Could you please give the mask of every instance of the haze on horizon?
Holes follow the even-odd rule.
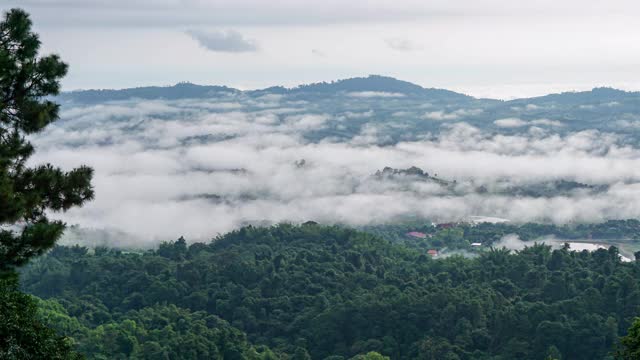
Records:
[[[43,41],[44,52],[55,52],[71,64],[69,76],[62,81],[65,90],[93,88],[120,88],[150,85],[168,85],[183,81],[204,84],[226,85],[242,89],[262,88],[275,85],[294,86],[299,84],[374,74],[388,75],[429,87],[445,88],[479,97],[516,98],[569,90],[584,90],[599,86],[610,86],[627,90],[640,90],[640,48],[632,46],[640,34],[640,28],[635,25],[640,6],[637,2],[628,0],[602,2],[593,0],[556,2],[548,0],[525,4],[505,0],[401,1],[382,0],[341,2],[336,0],[323,1],[193,0],[111,0],[5,0],[3,8],[19,6],[30,12]]]

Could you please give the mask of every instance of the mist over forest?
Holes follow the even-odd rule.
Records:
[[[640,3],[629,0],[600,1],[414,0],[321,1],[207,0],[3,0],[0,14],[0,360],[635,360],[640,359],[640,80],[637,19]]]
[[[200,86],[186,83],[165,87],[70,92],[61,94],[61,119],[33,138],[38,150],[31,163],[53,162],[69,168],[88,161],[95,169],[96,200],[62,215],[53,215],[84,230],[102,234],[103,242],[112,237],[122,245],[147,246],[183,235],[190,240],[205,240],[247,224],[299,223],[310,220],[326,224],[371,225],[420,218],[440,222],[463,221],[474,215],[503,218],[516,223],[533,222],[571,224],[640,217],[640,148],[640,120],[634,112],[640,105],[640,94],[603,88],[581,93],[564,93],[535,98],[506,101],[474,98],[445,90],[429,89],[388,77],[372,76],[291,88],[276,87],[245,92],[222,86]],[[427,176],[373,176],[386,167],[398,169],[420,168]],[[70,230],[66,242],[75,238]]]

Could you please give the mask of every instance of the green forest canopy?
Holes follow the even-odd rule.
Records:
[[[61,332],[73,338],[81,352],[92,358],[149,358],[150,349],[168,359],[183,358],[198,359],[225,352],[229,345],[240,358],[254,356],[345,359],[372,351],[394,359],[544,359],[547,355],[558,358],[602,359],[608,357],[640,311],[640,264],[621,262],[616,248],[577,252],[536,244],[516,253],[494,248],[472,259],[457,256],[436,260],[415,249],[355,230],[309,224],[299,226],[283,225],[267,228],[247,227],[220,237],[209,243],[187,244],[183,239],[163,244],[157,249],[137,254],[104,248],[58,247],[23,270],[23,287],[43,299],[42,315]],[[184,343],[193,344],[191,353],[184,350]]]

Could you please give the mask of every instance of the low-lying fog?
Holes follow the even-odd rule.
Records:
[[[591,239],[561,239],[554,236],[545,236],[528,242],[520,239],[518,235],[514,234],[510,234],[502,237],[499,241],[491,245],[495,248],[506,248],[510,250],[517,251],[523,250],[526,247],[530,247],[533,243],[544,244],[550,246],[554,249],[560,249],[567,245],[569,246],[569,250],[580,252],[585,250],[591,252],[601,249],[608,249],[612,246],[616,246],[620,252],[619,257],[624,262],[631,262],[635,258],[633,252],[626,249],[614,240],[610,240],[605,242],[595,242]]]
[[[410,112],[422,111],[424,122],[436,122],[441,132],[419,134],[409,141],[390,142],[385,132],[387,128],[403,129],[403,112],[381,117],[366,107],[376,96],[349,97],[350,102],[360,101],[357,111],[338,114],[304,101],[291,101],[281,95],[268,95],[256,100],[239,94],[209,100],[129,101],[87,106],[64,105],[60,120],[34,139],[37,149],[33,163],[49,162],[69,168],[86,163],[95,168],[96,199],[85,207],[53,216],[98,232],[115,233],[116,242],[134,238],[147,243],[184,236],[189,240],[204,240],[247,223],[315,220],[324,223],[343,223],[357,225],[392,221],[407,216],[420,216],[437,221],[451,221],[475,215],[500,217],[516,221],[584,222],[640,217],[640,149],[632,146],[619,135],[590,131],[555,133],[560,124],[551,120],[517,123],[518,130],[509,134],[480,129],[465,122],[466,114],[478,116],[479,109],[406,109]],[[509,187],[563,180],[603,187],[596,192],[579,190],[548,196],[530,196],[508,192]],[[432,176],[451,182],[448,186],[416,177],[374,177],[375,172],[387,166],[401,170],[416,165]],[[374,117],[347,139],[331,136],[331,131],[350,128],[350,122]],[[313,138],[308,134],[327,129],[325,136]],[[458,114],[435,120],[433,114]],[[481,186],[489,191],[477,191]]]

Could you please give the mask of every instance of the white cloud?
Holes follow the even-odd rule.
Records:
[[[405,216],[420,216],[439,221],[451,221],[479,214],[520,221],[550,221],[559,223],[640,217],[640,149],[629,146],[617,135],[593,131],[574,132],[562,135],[550,131],[534,134],[525,132],[509,135],[486,132],[465,123],[443,124],[440,136],[395,143],[388,136],[388,130],[402,119],[366,123],[352,139],[337,141],[329,139],[313,142],[304,137],[309,132],[332,129],[337,124],[349,125],[370,115],[369,99],[348,98],[351,119],[340,120],[318,110],[315,103],[292,103],[287,97],[271,96],[261,100],[276,103],[275,107],[262,108],[251,98],[239,96],[235,98],[168,101],[132,101],[63,109],[63,120],[53,124],[33,139],[37,148],[33,163],[51,162],[69,168],[87,163],[95,168],[96,199],[85,207],[54,216],[96,231],[113,229],[130,234],[117,238],[139,242],[171,239],[183,235],[192,240],[205,240],[246,223],[265,220],[269,222],[314,220],[329,223],[363,224],[392,221]],[[498,192],[479,194],[473,190],[482,185],[495,189],[560,179],[610,186],[608,190],[594,195],[579,193],[546,198],[516,197]],[[411,179],[395,181],[377,180],[370,175],[387,166],[402,168],[418,166],[430,173],[458,181],[455,193],[436,184]],[[418,113],[418,104],[403,111]],[[295,165],[302,159],[306,160],[304,166]],[[211,105],[236,104],[221,108]],[[463,113],[461,108],[446,113]]]
[[[454,120],[459,119],[470,116],[474,116],[482,113],[482,109],[459,109],[449,112],[442,110],[427,112],[422,116],[424,119],[440,121],[445,120]]]
[[[511,128],[522,127],[527,125],[529,124],[525,121],[521,119],[515,118],[505,118],[503,119],[499,119],[494,121],[494,124],[499,127],[507,128]]]
[[[295,131],[308,130],[312,130],[321,128],[330,118],[328,115],[320,114],[304,114],[302,115],[295,115],[289,116],[285,118],[285,123],[289,126]]]
[[[390,38],[385,40],[386,45],[394,50],[404,52],[408,52],[418,50],[421,48],[409,40],[404,38]]]
[[[459,118],[458,114],[452,113],[445,113],[444,111],[440,110],[438,111],[433,111],[425,113],[422,117],[425,119],[431,120],[435,120],[439,121],[444,120],[454,120]]]
[[[614,123],[618,126],[629,129],[640,129],[640,120],[619,120]]]
[[[373,117],[376,113],[372,110],[367,110],[369,111],[357,112],[349,111],[345,112],[341,118],[348,119],[360,119]]]
[[[556,120],[544,119],[538,119],[530,121],[531,124],[536,125],[542,125],[546,126],[561,127],[565,125],[561,122]]]
[[[347,93],[347,96],[351,97],[362,98],[374,98],[378,97],[387,98],[392,98],[405,97],[405,95],[401,93],[388,92],[374,91],[362,91],[360,92],[351,92]]]
[[[503,119],[499,119],[492,122],[497,126],[503,128],[516,128],[528,126],[533,125],[537,126],[558,127],[562,127],[565,125],[561,122],[556,120],[545,119],[525,120],[518,118],[505,118]],[[542,129],[537,128],[541,131]]]
[[[311,51],[312,55],[323,58],[327,56],[326,53],[321,50],[317,49],[312,49]]]

